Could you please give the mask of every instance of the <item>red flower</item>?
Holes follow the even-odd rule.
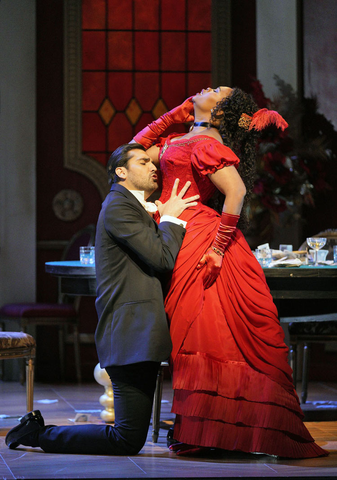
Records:
[[[304,159],[300,158],[299,159],[299,166],[308,174],[310,174],[310,169],[308,165],[307,164]]]
[[[314,181],[313,182],[314,187],[317,192],[326,190],[328,186],[326,182],[323,178],[319,178]]]
[[[274,178],[277,183],[283,185],[289,182],[292,177],[292,172],[285,166],[286,158],[281,152],[276,151],[274,152],[269,152],[263,156],[263,160],[265,167],[265,171],[269,172]]]
[[[285,200],[279,198],[274,196],[267,195],[263,197],[262,198],[262,203],[270,210],[272,210],[277,213],[281,213],[287,209],[287,206]]]
[[[255,193],[257,195],[262,195],[264,193],[265,189],[265,182],[263,180],[259,179],[255,184],[253,188],[253,193]]]

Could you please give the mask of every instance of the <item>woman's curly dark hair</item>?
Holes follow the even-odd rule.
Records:
[[[219,132],[225,145],[229,147],[238,156],[240,160],[238,171],[246,187],[246,194],[244,203],[238,226],[242,229],[248,228],[248,220],[245,210],[251,196],[254,184],[256,172],[256,146],[259,133],[253,129],[249,130],[238,125],[242,113],[253,115],[258,109],[258,107],[250,94],[248,94],[238,88],[233,88],[232,93],[218,102],[211,112],[211,123],[218,125]],[[209,205],[221,214],[224,197],[219,191],[210,201]]]

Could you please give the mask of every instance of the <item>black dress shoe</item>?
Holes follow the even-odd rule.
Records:
[[[28,413],[22,417],[20,419],[20,423],[24,423],[28,421],[29,420],[36,420],[40,425],[42,428],[45,424],[44,419],[40,411],[39,410],[35,410]]]
[[[38,441],[38,432],[44,425],[44,420],[39,410],[35,410],[21,417],[19,425],[13,428],[7,433],[5,441],[7,446],[11,449],[14,449],[21,444],[28,446],[36,447],[39,446]]]

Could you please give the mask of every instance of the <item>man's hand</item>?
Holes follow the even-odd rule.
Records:
[[[157,200],[155,203],[157,205],[160,216],[167,215],[178,218],[185,209],[189,207],[196,206],[198,203],[194,200],[198,200],[201,196],[197,195],[183,199],[183,197],[192,183],[190,181],[186,182],[186,183],[179,193],[177,194],[179,179],[176,179],[173,186],[170,199],[164,204]]]
[[[223,257],[214,252],[212,248],[209,248],[200,260],[197,266],[198,270],[204,267],[204,273],[203,280],[204,288],[207,289],[211,287],[215,281],[219,274],[222,266]]]

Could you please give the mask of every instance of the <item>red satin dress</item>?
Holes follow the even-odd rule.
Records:
[[[247,452],[258,452],[284,457],[303,458],[321,456],[328,454],[316,444],[302,421],[303,415],[292,381],[292,372],[287,361],[288,349],[284,342],[284,334],[264,274],[240,230],[236,230],[235,236],[225,252],[220,274],[211,288],[203,290],[203,270],[196,270],[198,262],[214,240],[221,216],[205,204],[214,193],[215,187],[206,175],[227,166],[238,165],[239,159],[230,149],[211,137],[200,135],[187,139],[179,139],[176,134],[160,141],[160,163],[163,181],[163,188],[160,200],[164,203],[169,199],[175,178],[179,178],[181,188],[188,179],[192,184],[186,196],[200,195],[198,206],[186,209],[180,218],[188,222],[185,238],[177,259],[165,303],[173,344],[172,360],[174,397],[172,410],[176,415],[174,438],[186,444]]]

